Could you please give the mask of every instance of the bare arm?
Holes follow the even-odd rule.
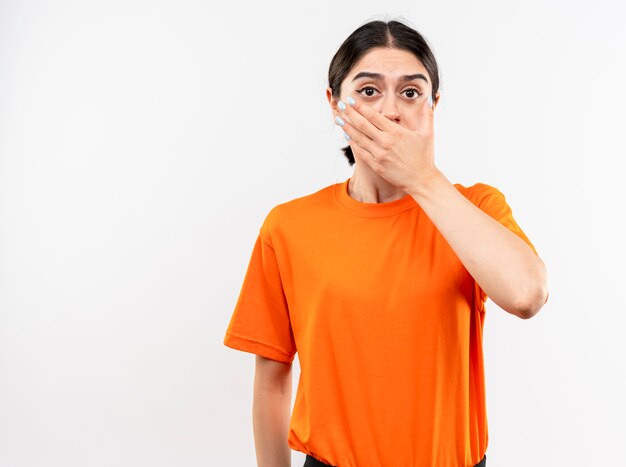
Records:
[[[253,427],[257,461],[258,467],[291,467],[291,451],[287,441],[291,407],[292,385],[292,364],[277,361],[256,354],[253,407]]]
[[[543,262],[523,240],[472,203],[460,193],[440,171],[436,171],[429,182],[411,194],[420,205],[450,245],[466,268],[489,297],[498,305],[506,311],[524,319],[534,316],[546,302],[548,293],[546,268]]]

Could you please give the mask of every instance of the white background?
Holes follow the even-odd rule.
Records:
[[[626,39],[623,3],[567,1],[293,2],[120,1],[0,2],[0,466],[250,466],[255,464],[251,414],[254,355],[229,349],[222,342],[261,222],[272,206],[348,178],[352,171],[339,149],[344,143],[324,95],[329,62],[344,38],[367,20],[396,18],[407,21],[427,38],[440,65],[442,97],[435,113],[436,165],[456,184],[490,183],[504,192],[516,218],[548,267],[550,300],[532,320],[522,321],[488,301],[485,331],[490,467],[625,465],[626,372],[624,215],[626,211]],[[305,454],[292,450],[294,467],[302,466]],[[294,398],[299,369],[297,357],[294,363]]]

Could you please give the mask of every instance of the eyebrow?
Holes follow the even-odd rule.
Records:
[[[362,71],[355,76],[352,81],[356,81],[358,79],[366,77],[375,80],[384,80],[384,75],[380,73],[376,73],[364,71]],[[405,75],[400,76],[400,81],[404,82],[409,81],[416,79],[421,79],[428,83],[428,80],[425,75],[420,73],[415,73],[417,74]]]

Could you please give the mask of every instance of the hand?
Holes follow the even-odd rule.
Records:
[[[389,119],[365,103],[347,98],[355,104],[345,106],[342,115],[344,122],[342,128],[350,138],[349,143],[356,160],[367,164],[376,172],[392,184],[399,187],[408,193],[418,191],[431,177],[439,172],[434,163],[434,112],[425,96],[419,106],[419,121],[417,130],[407,129]]]

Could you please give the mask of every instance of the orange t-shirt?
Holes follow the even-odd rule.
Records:
[[[237,302],[224,339],[225,346],[289,363],[298,352],[301,371],[287,440],[289,446],[335,467],[472,467],[484,457],[488,442],[482,342],[486,295],[417,202],[409,195],[387,203],[362,203],[348,195],[349,178],[310,194],[271,208],[260,229]],[[492,186],[478,182],[469,188],[457,183],[453,185],[475,205],[518,235],[538,254],[514,218],[503,194]]]

